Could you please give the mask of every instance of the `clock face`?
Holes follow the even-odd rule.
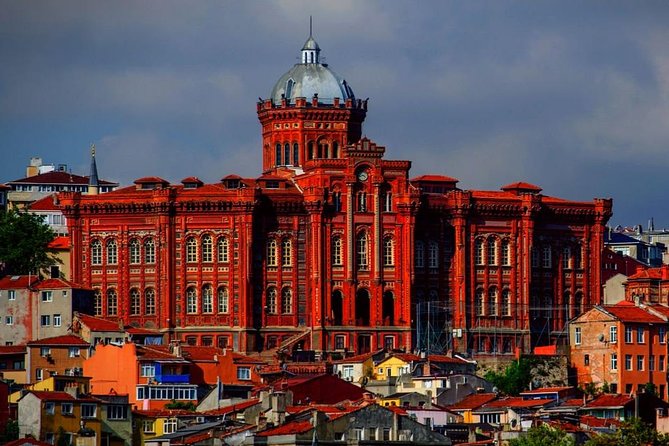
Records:
[[[363,170],[358,173],[357,177],[359,181],[366,181],[368,178],[368,172]]]

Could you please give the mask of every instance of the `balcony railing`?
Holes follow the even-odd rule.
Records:
[[[154,378],[157,383],[171,383],[186,384],[190,382],[190,374],[156,374]]]

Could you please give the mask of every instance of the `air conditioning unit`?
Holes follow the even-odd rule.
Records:
[[[205,417],[201,416],[197,416],[199,417],[196,417],[196,423],[201,424],[205,422]]]

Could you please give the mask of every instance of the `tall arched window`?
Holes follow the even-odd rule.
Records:
[[[332,158],[339,158],[339,146],[337,141],[335,141],[333,142],[332,151]]]
[[[155,290],[152,288],[147,288],[145,291],[145,315],[155,315],[156,309],[155,294]]]
[[[511,316],[511,309],[510,300],[511,296],[510,294],[510,290],[506,289],[505,288],[502,292],[502,299],[501,314],[504,316]]]
[[[498,293],[496,287],[490,287],[488,297],[488,315],[493,316],[498,315]]]
[[[563,250],[562,265],[563,269],[567,269],[571,268],[571,248],[567,246],[563,248]]]
[[[286,83],[285,96],[286,100],[289,101],[292,96],[292,90],[295,83],[296,82],[292,79],[288,79]]]
[[[476,315],[480,316],[484,315],[484,291],[481,287],[476,290],[475,301],[475,307]]]
[[[130,291],[130,315],[139,315],[141,310],[141,299],[139,290],[133,288]]]
[[[213,290],[211,285],[208,284],[203,286],[202,291],[202,313],[208,314],[213,313]]]
[[[266,306],[268,314],[277,314],[277,292],[276,288],[272,287],[267,290],[266,301]]]
[[[428,242],[428,267],[433,269],[439,267],[439,247],[437,242],[433,240]]]
[[[197,247],[197,240],[193,237],[189,237],[186,242],[186,261],[189,263],[193,263],[197,262],[198,258]]]
[[[551,268],[552,266],[552,257],[551,248],[549,245],[545,245],[542,250],[542,264],[543,268]]]
[[[510,244],[509,240],[506,239],[502,241],[502,265],[506,266],[510,266]]]
[[[383,241],[383,265],[387,267],[394,266],[394,241],[392,237],[386,237]]]
[[[117,294],[115,289],[111,288],[107,290],[107,316],[116,316],[118,313],[118,299]]]
[[[91,258],[91,265],[102,265],[102,245],[100,240],[96,239],[91,242],[91,248],[90,246],[91,252],[90,256]]]
[[[227,237],[220,237],[218,240],[217,252],[218,262],[221,263],[229,263],[229,241]]]
[[[282,164],[281,161],[282,148],[281,143],[276,143],[275,158],[275,164],[276,166],[280,166]]]
[[[366,232],[363,231],[358,234],[356,238],[356,254],[357,266],[361,269],[368,269],[368,241]]]
[[[197,292],[194,287],[189,287],[186,292],[186,310],[187,314],[196,314],[198,306]]]
[[[358,212],[366,212],[367,210],[367,195],[365,191],[361,191],[357,193],[357,208]]]
[[[94,294],[94,315],[97,316],[101,316],[102,314],[102,295],[100,290],[99,289],[95,289]]]
[[[149,238],[144,241],[144,255],[145,259],[144,260],[146,264],[151,264],[155,263],[155,243],[153,238]]]
[[[282,253],[282,266],[292,266],[292,244],[291,240],[286,238],[282,240],[282,245],[281,249]]]
[[[273,267],[277,267],[277,243],[275,239],[271,239],[267,241],[267,266]]]
[[[309,141],[307,145],[308,159],[311,160],[314,158],[314,143],[311,141]]]
[[[340,266],[343,264],[342,259],[342,239],[338,234],[332,238],[332,262],[333,266]]]
[[[223,286],[218,288],[218,313],[229,313],[229,298],[228,291],[227,287]]]
[[[129,242],[129,258],[130,264],[139,264],[141,259],[140,252],[140,244],[139,240],[133,238]]]
[[[293,310],[293,303],[292,290],[289,288],[284,288],[282,291],[282,297],[281,302],[282,310],[282,314],[292,314]]]
[[[583,302],[583,294],[580,290],[575,293],[574,300],[574,305],[576,313],[575,315],[577,316],[583,313],[584,309]]]
[[[203,235],[201,240],[202,246],[201,251],[202,249],[202,261],[206,263],[213,262],[213,244],[211,236],[208,234]]]
[[[118,252],[117,243],[115,239],[110,239],[106,241],[107,259],[107,265],[113,265],[117,264],[118,260]]]
[[[488,265],[496,265],[497,263],[497,241],[494,237],[490,237],[487,242],[487,261]]]
[[[582,269],[583,267],[583,260],[582,247],[580,246],[576,246],[574,250],[573,268],[578,269]]]
[[[480,239],[476,239],[475,244],[475,261],[476,265],[484,265],[484,247],[483,240],[479,238]]]
[[[299,164],[299,147],[298,143],[294,143],[293,146],[293,164],[294,166],[298,166]]]
[[[285,143],[284,148],[284,163],[285,165],[289,165],[290,163],[290,151],[291,151],[290,147],[290,143]]]
[[[417,240],[415,243],[415,253],[414,257],[415,267],[418,268],[423,268],[424,266],[424,242],[421,240]]]

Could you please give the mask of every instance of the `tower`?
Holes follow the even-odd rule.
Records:
[[[95,146],[93,143],[91,146],[91,162],[89,179],[88,190],[88,195],[97,195],[99,192],[99,182],[96,162],[95,155]]]

